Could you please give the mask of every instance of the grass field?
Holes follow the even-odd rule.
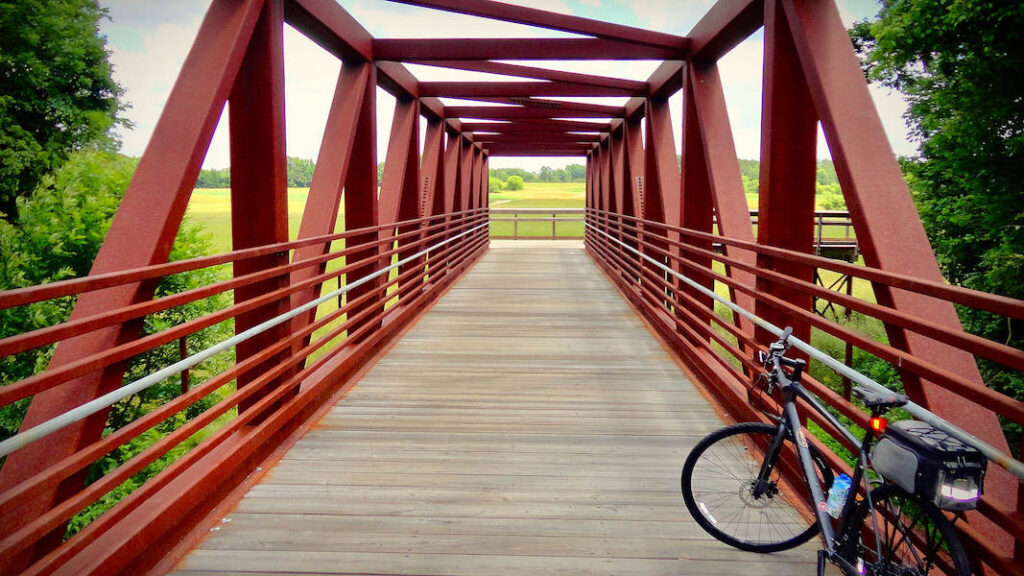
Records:
[[[526,182],[523,191],[503,191],[489,195],[491,208],[511,209],[528,208],[583,208],[585,204],[585,184],[581,182],[575,183],[560,183]],[[215,254],[231,250],[230,191],[226,189],[198,189],[194,191],[188,209],[188,217],[190,221],[202,226],[212,237],[212,250]],[[308,192],[306,188],[288,188],[289,235],[292,240],[296,237]],[[551,222],[520,222],[517,232],[520,236],[551,237]],[[582,236],[583,224],[571,222],[557,225],[556,232],[558,236]],[[495,222],[490,229],[493,236],[510,236],[513,232],[513,224],[509,222]],[[756,194],[747,194],[747,205],[756,209],[758,198]],[[842,237],[842,230],[826,228],[826,237]],[[343,229],[343,219],[339,218],[338,232]],[[535,218],[550,218],[551,215],[538,214]],[[565,218],[579,218],[571,215]]]

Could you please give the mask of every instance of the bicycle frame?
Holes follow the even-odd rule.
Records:
[[[789,437],[796,447],[802,473],[811,494],[813,511],[820,527],[826,553],[831,560],[840,562],[847,571],[858,569],[836,554],[836,536],[848,538],[849,513],[856,501],[858,492],[857,488],[863,480],[864,472],[868,465],[867,458],[874,436],[874,430],[868,428],[863,439],[858,438],[830,413],[820,401],[799,383],[799,374],[803,367],[804,362],[782,359],[795,368],[793,380],[788,379],[781,368],[775,371],[775,378],[783,393],[783,409],[777,433],[763,461],[755,489],[755,494],[764,489],[768,482],[785,438]],[[838,529],[833,529],[831,518],[826,509],[826,499],[820,482],[816,474],[807,439],[796,408],[798,397],[831,424],[852,444],[860,446],[857,465],[853,469],[851,488],[844,503]],[[870,497],[870,489],[865,489],[865,496],[874,521],[874,507]]]

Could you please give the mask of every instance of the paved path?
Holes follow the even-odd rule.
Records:
[[[689,517],[678,491],[678,474],[685,455],[697,440],[723,424],[583,251],[581,242],[495,241],[485,258],[314,428],[280,462],[177,568],[182,576],[266,573],[287,574],[563,575],[738,575],[813,574],[814,543],[796,551],[764,556],[736,551],[709,538]]]

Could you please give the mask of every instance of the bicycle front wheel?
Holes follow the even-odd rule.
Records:
[[[685,461],[681,477],[681,489],[687,508],[700,526],[718,540],[742,550],[765,553],[786,550],[807,542],[820,530],[817,522],[808,521],[805,516],[810,511],[806,489],[797,494],[785,493],[779,475],[783,467],[792,466],[799,471],[795,447],[788,438],[784,442],[767,487],[762,495],[755,495],[754,487],[764,458],[777,432],[777,427],[761,423],[741,423],[714,432],[698,443]],[[831,484],[833,476],[820,454],[811,446],[811,453],[826,491]]]
[[[970,566],[965,552],[952,524],[938,508],[911,496],[895,485],[883,485],[871,491],[877,525],[878,540],[869,532],[874,525],[865,500],[856,507],[849,533],[861,537],[850,543],[842,553],[852,565],[858,567],[857,573],[898,576],[924,576],[930,574],[946,574],[956,576],[970,576]]]

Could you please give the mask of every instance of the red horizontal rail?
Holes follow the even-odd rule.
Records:
[[[912,287],[922,294],[938,297],[954,294],[963,302],[980,302],[996,311],[1004,311],[1008,299],[856,266],[841,264],[825,259],[693,231],[609,212],[590,209],[588,213],[587,248],[638,310],[681,349],[705,351],[701,358],[716,365],[703,373],[719,375],[707,381],[722,404],[749,418],[752,410],[746,404],[744,383],[750,379],[736,367],[758,371],[744,350],[754,346],[752,335],[735,328],[728,316],[722,317],[680,287],[663,272],[645,264],[615,242],[590,228],[600,230],[679,270],[682,274],[729,287],[732,292],[744,293],[804,323],[834,335],[874,355],[915,373],[1017,422],[1024,422],[1024,404],[896,349],[866,337],[786,301],[764,293],[748,282],[740,282],[700,262],[719,262],[728,269],[745,270],[759,278],[844,305],[866,315],[1006,363],[1013,368],[1021,367],[1021,351],[958,331],[940,328],[929,320],[836,293],[808,282],[796,280],[708,249],[707,245],[720,243],[810,266],[841,270],[849,275],[896,287]],[[963,526],[962,532],[977,555],[989,564],[1017,573],[1020,567],[970,526]],[[809,389],[860,426],[866,425],[866,413],[831,389],[810,377],[805,379]],[[999,501],[985,499],[978,512],[999,525],[1009,527],[1024,525],[1019,512]],[[814,414],[807,415],[840,442],[844,439]],[[839,469],[846,464],[831,454],[831,464]],[[1020,541],[1024,541],[1024,530],[1009,530]],[[1024,303],[1010,300],[1012,310]]]
[[[399,250],[394,249],[378,254],[374,254],[337,270],[329,272],[243,302],[213,313],[124,344],[62,366],[57,369],[46,371],[0,388],[0,406],[35,394],[75,378],[128,359],[141,353],[211,326],[268,303],[278,301],[285,297],[368,265],[376,265],[380,258],[396,254]],[[361,250],[378,246],[389,240],[376,240],[368,244],[357,246],[347,250]],[[469,226],[473,221],[467,221],[452,231],[457,231]]]
[[[653,221],[642,221],[645,226],[679,234],[697,240],[711,241],[751,251],[755,253],[782,259],[786,261],[824,269],[928,296],[946,300],[1024,321],[1024,302],[1010,298],[951,285],[943,284],[887,271],[835,261],[831,259],[753,243],[722,236],[700,232]],[[632,222],[641,222],[639,218],[596,210],[595,214],[619,217]]]
[[[8,557],[30,546],[95,501],[246,400],[259,398],[251,407],[232,419],[227,425],[154,478],[81,533],[32,568],[39,571],[82,550],[146,502],[147,498],[170,484],[248,424],[264,417],[267,409],[284,410],[293,404],[280,404],[296,385],[351,347],[379,337],[384,319],[413,317],[422,310],[421,302],[432,299],[488,246],[487,230],[481,228],[402,267],[394,276],[311,323],[146,414],[139,419],[63,459],[1,494],[0,509],[10,512],[90,465],[94,460],[139,436],[217,389],[260,366],[260,376],[97,481],[12,532],[6,531],[0,546]],[[140,353],[203,327],[334,278],[361,267],[390,261],[393,256],[406,257],[443,239],[486,223],[485,207],[455,215],[443,215],[352,231],[348,235],[392,229],[398,233],[314,258],[201,288],[216,293],[261,278],[286,275],[292,271],[371,248],[373,253],[356,262],[153,335],[84,361],[91,366],[122,360],[125,352]],[[181,304],[204,292],[191,291],[183,300],[181,294],[101,315],[98,325],[122,322],[126,313],[133,318]],[[62,371],[58,370],[27,379],[0,390],[4,401],[39,391],[36,385]],[[303,361],[344,335],[345,340],[304,369]],[[144,271],[127,271],[119,277],[108,276],[102,282],[113,282],[169,268],[152,267]],[[294,347],[344,316],[345,321],[294,351]],[[269,391],[263,388],[286,374],[289,378]],[[320,237],[317,242],[331,242],[340,235]],[[241,252],[266,253],[274,246]],[[71,289],[86,289],[91,285],[80,282]],[[271,369],[265,365],[269,359],[277,359]],[[316,398],[303,393],[306,404]],[[48,332],[64,338],[70,333],[52,332]],[[81,322],[70,334],[77,335]]]

